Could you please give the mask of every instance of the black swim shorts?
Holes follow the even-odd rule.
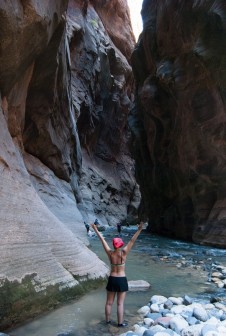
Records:
[[[109,276],[107,285],[106,287],[107,291],[114,292],[124,292],[128,291],[128,284],[127,279],[124,275],[124,277],[119,277]]]

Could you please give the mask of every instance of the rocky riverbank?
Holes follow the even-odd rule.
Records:
[[[119,335],[122,336],[199,336],[226,336],[226,301],[214,297],[209,301],[198,301],[185,295],[184,298],[180,297],[166,297],[159,295],[154,295],[145,306],[141,307],[138,311],[139,317],[138,321],[132,326],[131,330],[125,332]]]
[[[120,333],[120,329],[113,326],[109,328],[110,333],[105,335],[136,336],[226,336],[226,299],[223,292],[226,287],[226,267],[215,260],[214,254],[212,250],[204,251],[196,251],[196,253],[191,255],[182,253],[166,253],[167,248],[162,255],[162,250],[154,249],[151,254],[154,259],[158,262],[160,261],[169,264],[175,264],[176,269],[183,269],[188,267],[205,273],[206,283],[213,284],[223,291],[211,295],[208,299],[205,295],[205,298],[192,298],[187,295],[183,297],[167,297],[160,295],[153,295],[147,304],[139,309],[137,316],[130,319],[127,327]]]
[[[219,303],[225,306],[225,287],[221,287],[226,277],[226,266],[225,251],[174,240],[169,240],[165,238],[149,235],[144,230],[131,252],[131,260],[128,260],[127,267],[128,280],[131,285],[125,304],[125,319],[128,323],[127,328],[118,328],[117,324],[116,307],[114,307],[112,314],[112,325],[105,325],[104,312],[105,296],[104,287],[99,291],[87,294],[82,300],[77,301],[72,305],[50,315],[45,319],[41,318],[22,328],[12,331],[5,330],[5,334],[21,336],[38,336],[42,335],[57,336],[99,336],[139,335],[150,332],[155,336],[156,331],[155,327],[161,323],[157,319],[147,325],[146,315],[137,311],[144,305],[149,306],[149,314],[154,313],[151,298],[155,295],[161,295],[168,299],[175,297],[179,304],[172,303],[174,307],[172,311],[168,308],[168,316],[163,302],[160,307],[162,317],[172,317],[179,314],[184,318],[184,312],[173,312],[181,303],[181,297],[185,300],[185,294],[189,295],[193,304],[202,304],[212,318],[213,310],[207,309],[206,304],[214,305],[214,310],[223,310],[223,315],[221,311],[217,316],[224,315],[224,310],[219,307]],[[92,250],[101,258],[106,255],[95,236],[90,239]],[[122,237],[126,244],[136,228],[132,227],[123,228]],[[117,230],[113,228],[104,231],[104,236],[110,243]],[[150,289],[140,290],[142,284],[134,281],[138,279],[145,279],[151,285]],[[165,330],[161,329],[164,336],[168,335],[177,336],[176,332],[168,326]],[[192,334],[190,330],[189,336],[204,336],[196,331]],[[219,336],[216,332],[205,336]],[[200,326],[207,323],[199,321]],[[190,318],[188,324],[194,320]],[[220,323],[224,321],[221,316]],[[182,305],[189,306],[183,302]]]
[[[120,336],[202,336],[226,336],[226,297],[213,296],[208,300],[195,299],[186,295],[183,297],[167,297],[159,295],[154,295],[145,306],[141,307],[138,311],[138,321],[133,325],[129,331],[120,334]],[[226,288],[226,267],[219,264],[212,264],[209,270],[209,281],[213,282],[219,288]],[[177,267],[181,267],[182,265],[177,264]]]

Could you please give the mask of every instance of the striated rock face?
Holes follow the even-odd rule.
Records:
[[[139,190],[134,178],[134,165],[129,155],[127,146],[129,135],[126,124],[128,110],[131,105],[132,79],[132,71],[127,59],[130,56],[134,39],[132,35],[127,34],[127,45],[113,42],[116,32],[112,30],[110,38],[102,22],[105,14],[103,7],[100,18],[92,5],[85,1],[69,1],[57,0],[53,2],[15,0],[13,5],[9,2],[0,2],[0,20],[1,24],[0,47],[0,167],[1,174],[0,195],[0,247],[1,251],[0,270],[0,302],[1,328],[22,320],[54,305],[65,298],[74,296],[83,291],[86,282],[104,278],[108,272],[108,267],[88,249],[84,220],[93,221],[96,216],[102,224],[110,224],[123,219],[129,214],[136,216],[140,198]]]
[[[116,22],[114,30],[108,21],[112,2],[94,1],[94,8],[90,3],[81,13],[81,3],[70,1],[68,9],[68,20],[67,25],[69,37],[72,68],[71,77],[72,98],[75,114],[78,120],[77,125],[82,151],[82,158],[83,162],[80,182],[81,201],[78,206],[85,219],[92,222],[94,212],[103,224],[115,224],[119,221],[124,220],[127,215],[136,215],[140,200],[140,193],[134,177],[134,165],[127,147],[129,135],[127,127],[127,116],[131,105],[133,82],[132,69],[127,60],[131,55],[134,39],[131,32],[126,1],[112,1],[117,5],[112,19]],[[120,41],[120,36],[128,26],[127,41]],[[123,12],[125,21],[120,18]]]
[[[149,228],[158,233],[220,247],[226,247],[226,159],[225,146],[226,142],[225,61],[226,32],[225,27],[226,8],[223,1],[163,1],[143,1],[142,13],[144,29],[132,57],[132,63],[137,84],[136,95],[136,105],[133,110],[130,119],[130,125],[136,137],[134,149],[136,158],[136,173],[141,187],[142,197],[142,209],[149,219]]]

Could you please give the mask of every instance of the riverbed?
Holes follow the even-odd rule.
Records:
[[[161,237],[155,235],[151,235],[144,230],[140,235],[136,242],[127,259],[126,270],[128,280],[144,280],[150,283],[150,288],[142,291],[128,291],[125,303],[125,320],[132,324],[137,315],[137,310],[142,306],[147,304],[150,297],[155,294],[168,296],[183,296],[186,294],[192,297],[200,298],[215,295],[223,295],[226,289],[218,289],[213,283],[209,282],[209,272],[212,264],[217,263],[226,265],[226,250],[218,249],[213,248]],[[101,287],[88,293],[79,299],[69,304],[65,305],[30,322],[14,330],[8,331],[9,336],[74,336],[117,335],[104,324],[105,284]],[[101,244],[97,237],[90,237],[90,248],[104,261],[108,264],[108,261]],[[124,228],[121,236],[125,243],[129,240],[135,231],[134,227],[129,228]],[[117,234],[115,229],[109,229],[103,233],[110,246],[113,237]],[[113,305],[112,320],[116,322],[116,305]]]

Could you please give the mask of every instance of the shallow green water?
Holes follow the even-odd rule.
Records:
[[[136,292],[128,291],[125,303],[125,319],[131,322],[139,308],[148,303],[151,296],[157,294],[167,296],[182,296],[186,294],[193,297],[203,296],[207,296],[211,293],[215,293],[219,291],[208,282],[208,272],[202,270],[203,266],[200,262],[204,261],[204,264],[209,264],[217,261],[226,265],[226,251],[207,247],[203,247],[178,241],[173,241],[169,239],[149,235],[144,232],[139,237],[127,259],[126,270],[128,280],[146,280],[152,285],[148,290]],[[8,333],[12,336],[73,336],[118,335],[117,330],[114,332],[108,330],[104,324],[105,284],[101,288],[92,291],[80,299],[72,303],[62,307]],[[98,239],[96,238],[90,238],[91,248],[101,259],[108,263],[108,260]],[[178,269],[177,264],[183,260],[197,262],[198,270],[191,267],[183,267]],[[133,228],[123,230],[122,237],[126,243],[134,232]],[[115,232],[114,231],[108,231],[105,236],[110,245]],[[113,308],[112,320],[116,322],[116,304]]]

